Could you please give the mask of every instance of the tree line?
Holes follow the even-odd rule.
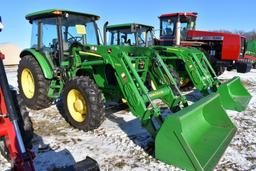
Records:
[[[248,31],[248,32],[240,30],[241,31],[235,31],[221,30],[216,30],[216,32],[232,33],[239,34],[247,38],[247,41],[254,40],[256,40],[256,30]]]

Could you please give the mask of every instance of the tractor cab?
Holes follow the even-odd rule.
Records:
[[[32,25],[32,33],[31,48],[36,49],[47,57],[55,60],[55,63],[62,62],[58,60],[63,58],[63,56],[69,55],[69,52],[73,46],[78,45],[99,45],[99,38],[97,30],[97,26],[95,21],[101,17],[95,15],[64,10],[58,10],[52,9],[50,10],[41,11],[34,13],[28,14],[26,17],[27,21],[28,19]]]
[[[160,39],[168,40],[173,41],[175,40],[177,42],[173,42],[173,44],[180,44],[180,41],[185,40],[186,40],[188,30],[195,30],[196,23],[197,13],[191,12],[187,13],[176,13],[164,14],[159,17],[160,21]]]
[[[104,36],[106,40],[105,39],[105,44],[112,45],[134,46],[146,47],[154,44],[153,33],[153,27],[151,26],[135,23],[128,23],[126,24],[122,24],[106,26]]]
[[[250,71],[251,67],[251,63],[245,60],[246,38],[238,34],[219,32],[196,30],[196,25],[197,13],[193,12],[189,12],[185,13],[175,13],[163,14],[159,17],[160,21],[160,37],[159,44],[163,46],[170,46],[177,45],[175,46],[195,47],[201,49],[206,55],[214,69],[217,75],[221,75],[225,70],[226,67],[230,69],[237,68],[239,72],[246,72]]]

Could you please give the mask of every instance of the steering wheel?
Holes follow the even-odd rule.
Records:
[[[79,42],[84,38],[82,37],[77,36],[73,36],[67,39],[67,41],[70,42],[71,45],[73,42]]]

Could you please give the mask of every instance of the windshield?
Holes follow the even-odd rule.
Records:
[[[170,19],[169,18],[165,19],[162,19],[161,24],[162,29],[161,30],[161,36],[168,37],[172,36],[174,35],[175,23],[174,19]]]
[[[71,45],[75,42],[78,42],[84,45],[98,45],[99,41],[98,42],[98,37],[96,29],[96,25],[94,21],[90,18],[84,16],[70,15],[66,18],[63,18],[62,23],[63,44],[63,48],[64,50],[68,49],[70,45]]]
[[[172,17],[168,18],[162,18],[161,21],[161,37],[165,38],[169,38],[174,37],[176,29],[176,27],[177,17]],[[195,29],[195,23],[196,17],[190,16],[181,16],[180,19],[180,24],[181,36],[184,37],[186,36],[187,30],[191,30]]]
[[[151,31],[148,30],[148,28],[141,28],[134,32],[132,32],[130,28],[128,29],[121,29],[113,30],[113,29],[108,32],[108,42],[107,40],[108,45],[115,45],[134,46],[141,46],[143,47],[148,45],[152,45],[153,39]]]

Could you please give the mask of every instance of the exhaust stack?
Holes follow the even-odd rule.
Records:
[[[181,29],[180,16],[178,16],[177,19],[176,27],[175,40],[175,45],[177,46],[181,45],[180,44],[181,39],[180,41],[181,38]]]
[[[107,44],[107,31],[108,21],[106,22],[105,23],[103,27],[103,32],[104,32],[103,34],[104,38],[103,36],[104,42],[105,47]]]

